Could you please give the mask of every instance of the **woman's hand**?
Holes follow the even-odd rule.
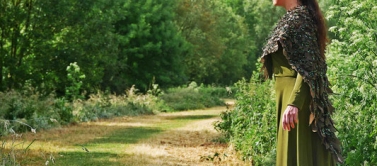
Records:
[[[288,106],[284,112],[282,120],[283,130],[287,130],[289,131],[292,129],[290,128],[295,128],[295,123],[298,123],[298,108],[293,106]]]

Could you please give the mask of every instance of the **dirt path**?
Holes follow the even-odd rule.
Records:
[[[210,109],[169,113],[162,113],[157,115],[115,118],[96,122],[85,123],[73,126],[39,132],[33,135],[29,133],[24,136],[29,141],[36,140],[31,147],[28,156],[34,158],[23,161],[23,165],[40,165],[48,160],[51,164],[50,156],[54,157],[55,165],[104,165],[108,166],[113,165],[175,165],[245,165],[243,162],[239,161],[231,149],[229,149],[227,144],[221,143],[220,139],[220,135],[213,127],[214,122],[220,120],[219,114],[227,109],[224,107],[215,107]]]
[[[218,107],[205,110],[184,112],[158,115],[163,118],[192,117],[190,118],[199,117],[205,117],[202,119],[196,120],[189,123],[182,127],[169,130],[148,139],[140,142],[132,146],[132,150],[127,153],[132,153],[134,158],[130,158],[126,163],[146,165],[244,165],[237,158],[227,144],[219,142],[220,134],[214,129],[213,124],[216,121],[220,120],[219,114],[226,109],[223,107]]]

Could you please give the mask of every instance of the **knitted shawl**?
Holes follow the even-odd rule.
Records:
[[[279,47],[283,48],[283,53],[286,58],[293,69],[302,75],[304,82],[308,84],[310,88],[310,93],[312,100],[309,108],[311,112],[309,125],[311,125],[313,132],[317,132],[320,139],[327,150],[331,151],[332,155],[336,161],[343,163],[343,159],[341,155],[341,144],[335,134],[336,130],[331,116],[334,110],[334,108],[329,100],[328,95],[332,93],[332,91],[329,87],[329,82],[326,75],[327,67],[325,60],[321,57],[320,48],[317,37],[318,32],[309,8],[305,6],[299,6],[294,9],[286,13],[272,32],[264,49],[262,54],[261,61],[263,64],[262,70],[264,70],[267,77],[271,78],[272,74],[272,69],[271,54],[277,51]]]

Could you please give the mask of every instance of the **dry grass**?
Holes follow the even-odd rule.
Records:
[[[23,136],[25,142],[30,142],[36,138],[27,155],[28,159],[22,159],[24,165],[43,165],[50,155],[54,156],[56,160],[56,165],[154,165],[246,165],[242,161],[238,160],[232,149],[229,149],[227,144],[221,143],[214,141],[220,137],[219,133],[213,129],[213,122],[219,120],[219,115],[226,107],[216,107],[211,109],[170,113],[162,113],[157,115],[133,117],[124,117],[79,124],[46,131],[40,131],[36,134],[28,133]],[[87,148],[89,152],[84,152],[83,147]],[[23,149],[20,145],[18,149]]]

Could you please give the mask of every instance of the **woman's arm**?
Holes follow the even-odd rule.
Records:
[[[303,87],[305,83],[304,84],[303,77],[299,74],[297,74],[296,81],[289,100],[288,103],[288,105],[284,112],[282,120],[282,125],[284,130],[286,130],[290,131],[291,128],[295,128],[295,123],[298,123],[298,113],[300,108],[301,110],[305,101],[306,96],[304,95],[308,95],[305,91]]]

